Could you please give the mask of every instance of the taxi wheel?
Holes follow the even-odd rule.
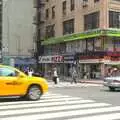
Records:
[[[39,100],[42,94],[42,92],[39,86],[35,85],[32,86],[28,89],[27,96],[26,96],[28,100]]]

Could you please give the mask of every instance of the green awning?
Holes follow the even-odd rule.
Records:
[[[67,35],[60,37],[53,38],[47,39],[42,42],[42,45],[46,45],[53,44],[62,43],[71,41],[80,40],[84,40],[84,39],[97,37],[102,35],[103,37],[103,35],[107,36],[120,37],[120,29],[93,29],[95,30],[90,30],[85,32],[73,34]]]

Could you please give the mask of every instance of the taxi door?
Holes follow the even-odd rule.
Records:
[[[4,67],[3,67],[1,68],[0,69],[0,96],[12,96],[21,95],[22,94],[24,89],[23,89],[25,84],[23,83],[25,82],[21,80],[23,79],[18,76],[19,73],[13,69],[8,68]]]

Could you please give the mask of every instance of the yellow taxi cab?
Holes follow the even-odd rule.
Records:
[[[42,95],[47,92],[48,92],[48,84],[46,80],[44,79],[46,78],[39,77],[29,76],[27,75],[21,71],[13,67],[4,65],[0,65],[0,97],[8,97],[12,96],[12,97],[14,96],[27,98],[29,100],[39,100],[41,96]]]

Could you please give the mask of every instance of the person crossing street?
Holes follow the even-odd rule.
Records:
[[[72,78],[71,85],[74,81],[74,83],[77,83],[77,72],[74,66],[71,71],[71,74]]]
[[[57,80],[58,77],[57,70],[55,67],[53,70],[53,81],[56,85],[58,83]]]

